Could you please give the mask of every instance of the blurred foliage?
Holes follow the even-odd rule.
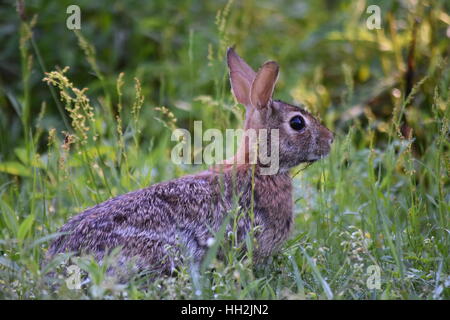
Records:
[[[430,142],[424,131],[430,118],[433,93],[438,78],[443,71],[440,67],[450,51],[449,26],[450,21],[448,1],[377,1],[381,9],[382,29],[370,31],[366,26],[366,7],[370,4],[363,1],[249,1],[227,3],[223,1],[151,1],[145,4],[135,1],[109,3],[78,1],[81,11],[81,34],[93,46],[99,70],[104,78],[104,83],[97,77],[83,53],[76,35],[66,28],[66,10],[71,1],[26,1],[26,19],[37,18],[33,30],[35,42],[47,71],[70,66],[69,77],[77,86],[89,88],[88,94],[97,105],[105,95],[104,86],[113,93],[118,73],[125,72],[124,81],[129,82],[135,77],[141,80],[145,103],[141,117],[150,123],[143,130],[143,137],[158,137],[164,129],[153,120],[155,106],[166,106],[173,110],[182,127],[190,127],[194,118],[205,118],[217,112],[194,99],[199,96],[209,95],[219,102],[233,103],[228,87],[224,57],[226,45],[235,45],[238,52],[256,68],[269,58],[280,62],[282,72],[276,95],[288,101],[302,102],[325,119],[326,124],[336,130],[348,128],[350,119],[356,117],[365,122],[365,107],[369,106],[371,112],[380,120],[376,124],[381,132],[394,107],[403,100],[408,51],[410,46],[414,21],[418,21],[414,58],[414,78],[416,82],[426,75],[431,77],[423,86],[407,111],[407,119],[419,138],[420,150]],[[1,82],[0,103],[2,137],[0,147],[2,157],[9,157],[11,148],[24,138],[14,106],[21,103],[23,86],[20,56],[18,52],[20,18],[15,11],[15,1],[7,1],[0,12],[2,47],[0,58]],[[30,54],[34,56],[30,79],[30,116],[34,124],[44,101],[47,107],[41,125],[43,129],[57,128],[58,132],[65,128],[47,87],[42,81],[43,72],[29,43]],[[133,93],[131,86],[126,86],[123,99],[127,101]],[[116,110],[117,97],[112,94],[111,107]],[[227,120],[216,124],[224,127],[229,125]],[[448,82],[441,89],[444,94],[448,88]]]

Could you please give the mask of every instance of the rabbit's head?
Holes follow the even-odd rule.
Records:
[[[278,129],[279,169],[285,170],[304,162],[313,162],[324,157],[329,153],[333,138],[333,134],[308,112],[301,108],[281,101],[271,99],[278,76],[279,68],[277,62],[271,61],[264,63],[257,73],[231,48],[227,52],[227,57],[232,91],[238,102],[246,106],[246,116],[244,130],[253,129],[257,131],[265,128],[270,136],[272,129]],[[248,141],[244,141],[238,152],[248,153]],[[270,150],[270,141],[268,146]]]

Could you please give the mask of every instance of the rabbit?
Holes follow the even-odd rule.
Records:
[[[120,247],[120,262],[132,261],[135,268],[161,274],[173,274],[174,270],[189,259],[195,263],[201,262],[210,245],[215,233],[220,229],[231,209],[236,207],[236,202],[242,216],[237,225],[237,237],[241,242],[254,225],[255,230],[255,245],[253,255],[255,263],[260,263],[277,251],[289,236],[293,223],[292,179],[289,174],[289,169],[301,163],[311,163],[329,154],[334,135],[308,112],[301,108],[272,98],[279,71],[278,63],[268,60],[256,73],[232,48],[227,49],[227,61],[232,92],[237,101],[246,107],[244,130],[279,129],[279,168],[274,174],[261,174],[263,167],[259,159],[255,165],[249,164],[250,140],[243,138],[235,156],[200,173],[160,183],[113,198],[88,209],[72,218],[59,230],[62,234],[53,241],[47,253],[48,259],[62,252],[74,252],[78,254],[90,254],[100,261],[114,248]],[[226,227],[227,233],[232,230],[231,221]],[[238,157],[243,157],[244,162],[235,164]]]

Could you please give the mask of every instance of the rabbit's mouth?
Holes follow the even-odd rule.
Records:
[[[316,158],[314,159],[310,159],[304,162],[311,165],[312,164],[318,161],[319,159],[320,161],[320,158]]]
[[[309,163],[313,163],[326,157],[327,155],[328,154],[324,154],[320,155],[313,155],[309,157],[308,158],[306,162]]]

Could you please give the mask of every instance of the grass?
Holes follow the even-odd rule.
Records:
[[[186,0],[174,6],[165,1],[153,1],[140,9],[119,4],[105,10],[88,1],[79,1],[83,14],[82,31],[75,33],[64,28],[66,2],[29,1],[26,18],[19,20],[12,6],[0,14],[6,16],[3,31],[8,37],[0,59],[0,67],[8,76],[0,79],[0,298],[5,299],[198,299],[450,299],[449,154],[449,103],[450,71],[448,60],[450,12],[445,0],[406,6],[381,1],[383,29],[370,31],[365,28],[365,1],[324,3],[315,1],[274,3],[270,1],[218,2],[200,7]],[[100,265],[89,257],[73,258],[62,256],[45,266],[42,259],[58,228],[74,214],[114,196],[161,181],[199,171],[205,166],[176,166],[170,162],[171,130],[177,127],[192,129],[194,120],[202,120],[205,127],[237,128],[242,120],[242,107],[235,104],[230,94],[224,59],[225,48],[232,44],[255,67],[271,57],[280,63],[282,73],[275,97],[290,101],[301,101],[337,134],[330,156],[304,170],[294,168],[295,229],[289,241],[264,266],[256,266],[231,243],[221,243],[221,235],[200,270],[185,264],[177,276],[153,280],[148,276],[135,277],[124,285],[106,273],[108,263]],[[76,263],[87,277],[81,291],[67,288],[65,266]],[[408,88],[406,79],[414,18],[420,18],[415,40],[413,88]],[[371,266],[379,267],[381,288],[369,288]],[[223,261],[214,257],[219,245],[226,251]],[[404,134],[405,122],[413,131],[412,137]]]

